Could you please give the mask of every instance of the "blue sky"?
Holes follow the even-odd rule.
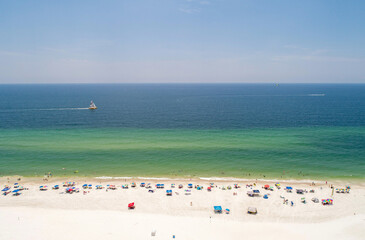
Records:
[[[365,83],[365,1],[357,0],[299,1],[289,0],[136,0],[76,1],[72,0],[52,1],[47,0],[27,1],[12,1],[0,0],[0,83],[107,83],[130,82],[136,83],[153,82],[216,82],[343,83]]]

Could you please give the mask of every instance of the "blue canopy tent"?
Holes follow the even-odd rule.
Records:
[[[217,213],[222,213],[222,207],[220,206],[214,206],[214,212]]]

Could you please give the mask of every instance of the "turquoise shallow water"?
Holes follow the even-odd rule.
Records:
[[[224,177],[257,178],[314,179],[344,178],[359,179],[365,178],[365,127],[304,127],[298,128],[211,130],[163,129],[125,129],[121,128],[71,129],[7,129],[1,130],[0,143],[0,157],[1,175],[40,176],[50,171],[56,176],[108,176],[177,177]],[[80,173],[74,174],[75,169]]]

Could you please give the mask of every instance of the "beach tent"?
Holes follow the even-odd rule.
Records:
[[[248,211],[247,209],[248,214],[257,214],[257,209],[254,207],[248,207]]]
[[[134,209],[135,207],[135,206],[134,202],[128,204],[128,209]]]
[[[220,206],[214,206],[214,213],[222,213],[222,207]]]
[[[253,191],[247,191],[247,194],[249,197],[253,197],[254,195]]]
[[[304,190],[300,189],[296,189],[296,193],[299,194],[303,194],[304,192]]]

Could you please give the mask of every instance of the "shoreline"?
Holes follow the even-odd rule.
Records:
[[[20,177],[21,182],[30,183],[44,183],[46,178],[46,181],[51,183],[59,181],[76,181],[83,182],[87,181],[94,182],[106,182],[110,181],[115,182],[142,182],[149,181],[154,183],[159,182],[166,181],[170,183],[173,182],[193,182],[209,183],[213,182],[232,183],[232,182],[239,183],[270,183],[305,184],[309,184],[314,183],[317,185],[323,185],[334,184],[349,184],[361,186],[365,186],[365,179],[330,179],[326,180],[310,179],[275,179],[243,178],[229,177],[225,178],[219,177],[178,177],[174,178],[166,177],[120,177],[102,176],[98,177],[84,176],[80,176],[70,177],[66,176],[45,177],[28,177],[13,175],[15,176],[4,176],[0,177],[0,182],[7,182],[11,183],[18,182]]]

